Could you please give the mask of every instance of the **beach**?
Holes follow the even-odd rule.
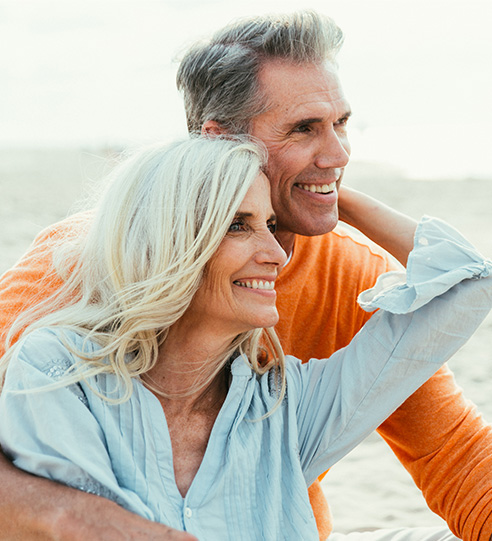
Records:
[[[119,149],[86,147],[78,149],[0,149],[0,274],[6,271],[26,250],[36,234],[42,229],[80,208],[79,200],[88,197],[105,171],[110,168]],[[322,483],[333,511],[336,531],[344,532],[385,527],[439,525],[443,523],[441,519],[429,511],[420,493],[385,443],[375,433],[330,471]],[[471,179],[455,180],[444,179],[429,181],[407,179],[399,170],[379,164],[355,162],[347,169],[345,180],[347,184],[367,192],[415,218],[428,214],[440,217],[452,223],[486,255],[492,256],[492,215],[490,209],[492,198],[492,181]],[[490,400],[490,382],[492,378],[492,316],[488,317],[476,334],[450,363],[458,382],[468,397],[476,403],[487,419],[492,419],[492,404]]]

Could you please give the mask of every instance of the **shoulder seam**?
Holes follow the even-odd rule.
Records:
[[[356,245],[367,249],[371,254],[380,258],[386,261],[391,261],[391,255],[389,254],[382,248],[359,232],[350,230],[343,226],[337,226],[334,230],[327,234],[335,235],[340,238],[346,238],[353,242]]]

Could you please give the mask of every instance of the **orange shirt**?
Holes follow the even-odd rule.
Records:
[[[473,404],[465,399],[448,368],[443,367],[382,424],[379,431],[422,491],[430,508],[446,520],[454,534],[467,541],[490,541],[492,533],[492,427],[485,423]],[[342,228],[338,227],[335,231],[319,237],[297,237],[292,258],[276,282],[280,320],[276,328],[285,352],[306,361],[311,357],[324,358],[346,345],[370,316],[357,305],[356,298],[361,291],[372,286],[378,275],[390,269],[392,264],[380,249],[354,237]],[[331,530],[331,519],[319,482],[310,487],[310,496],[320,532],[320,539],[325,539]]]
[[[5,337],[16,317],[22,312],[39,301],[46,299],[60,287],[63,282],[55,273],[52,266],[52,246],[65,237],[68,233],[84,231],[88,224],[91,211],[74,215],[67,219],[43,230],[36,238],[27,253],[19,260],[15,266],[0,277],[0,357],[5,353]]]
[[[492,533],[492,428],[484,423],[471,403],[465,400],[447,368],[443,368],[400,407],[380,428],[381,433],[422,490],[430,507],[447,521],[454,533],[466,540],[488,540]],[[346,345],[370,316],[359,308],[356,302],[358,293],[372,286],[378,275],[391,268],[392,264],[382,251],[354,238],[340,227],[333,232],[319,237],[297,237],[293,256],[276,283],[280,321],[277,328],[285,352],[306,361],[311,357],[324,358]],[[17,314],[37,300],[45,298],[61,285],[60,278],[52,274],[50,242],[64,237],[68,232],[83,230],[91,214],[79,214],[43,231],[19,263],[0,278],[0,327],[5,335]],[[330,512],[318,482],[309,489],[321,539],[326,539],[332,528]],[[0,344],[0,356],[3,352],[3,340]]]

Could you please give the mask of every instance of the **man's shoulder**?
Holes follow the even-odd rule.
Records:
[[[66,237],[67,236],[76,235],[80,234],[81,230],[85,230],[91,221],[93,214],[93,210],[89,210],[81,212],[69,216],[43,229],[36,237],[33,242],[34,246],[41,244],[49,240],[53,240]]]
[[[43,274],[51,269],[52,258],[51,260],[53,248],[70,239],[77,239],[87,230],[92,220],[93,211],[84,211],[70,216],[45,228],[39,232],[26,252],[12,268],[8,270],[0,277],[0,281],[4,285],[18,278],[20,272],[35,273],[39,271]]]
[[[36,236],[31,245],[26,252],[13,267],[5,272],[0,278],[0,286],[2,291],[6,292],[9,287],[18,286],[33,288],[38,280],[44,278],[53,271],[52,264],[52,254],[55,247],[70,239],[77,239],[88,229],[93,214],[92,210],[72,215],[65,219],[45,228]]]

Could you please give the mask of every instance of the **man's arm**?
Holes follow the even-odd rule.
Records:
[[[416,222],[411,218],[391,208],[368,195],[346,187],[341,187],[339,194],[339,209],[340,219],[346,223],[356,228],[398,260],[401,264],[406,265],[408,255],[412,249]]]
[[[487,541],[492,538],[492,427],[484,421],[474,405],[464,397],[463,393],[457,385],[450,370],[444,367],[407,400],[395,413],[384,422],[378,430],[422,491],[429,507],[444,519],[455,535],[466,541]]]
[[[145,520],[140,516],[125,510],[109,500],[70,488],[45,479],[35,477],[13,467],[4,456],[0,454],[0,539],[8,541],[88,541],[153,541],[196,541],[195,537],[187,533],[174,530],[166,526]]]
[[[35,477],[16,468],[0,453],[0,539],[26,541],[34,540],[71,541],[85,540],[106,541],[149,541],[154,539],[174,541],[194,541],[195,537],[149,521],[125,510],[109,500],[93,495],[44,479]],[[84,229],[90,219],[89,212],[70,218],[43,231],[36,239],[32,247],[17,264],[0,278],[0,357],[3,352],[5,335],[17,315],[31,306],[32,299],[42,300],[55,291],[62,282],[55,276],[47,277],[52,270],[51,242],[56,242],[65,235]]]
[[[422,492],[430,508],[445,519],[453,533],[467,541],[483,541],[492,539],[492,427],[484,421],[474,405],[464,397],[463,392],[457,386],[451,371],[445,366],[407,400],[392,416],[381,425],[379,432],[390,446]],[[405,234],[405,222],[400,220],[400,214],[366,195],[343,187],[340,192],[340,218],[361,231],[372,240],[393,254],[402,264],[406,263],[406,247],[401,250],[395,244],[399,238],[408,238]]]

